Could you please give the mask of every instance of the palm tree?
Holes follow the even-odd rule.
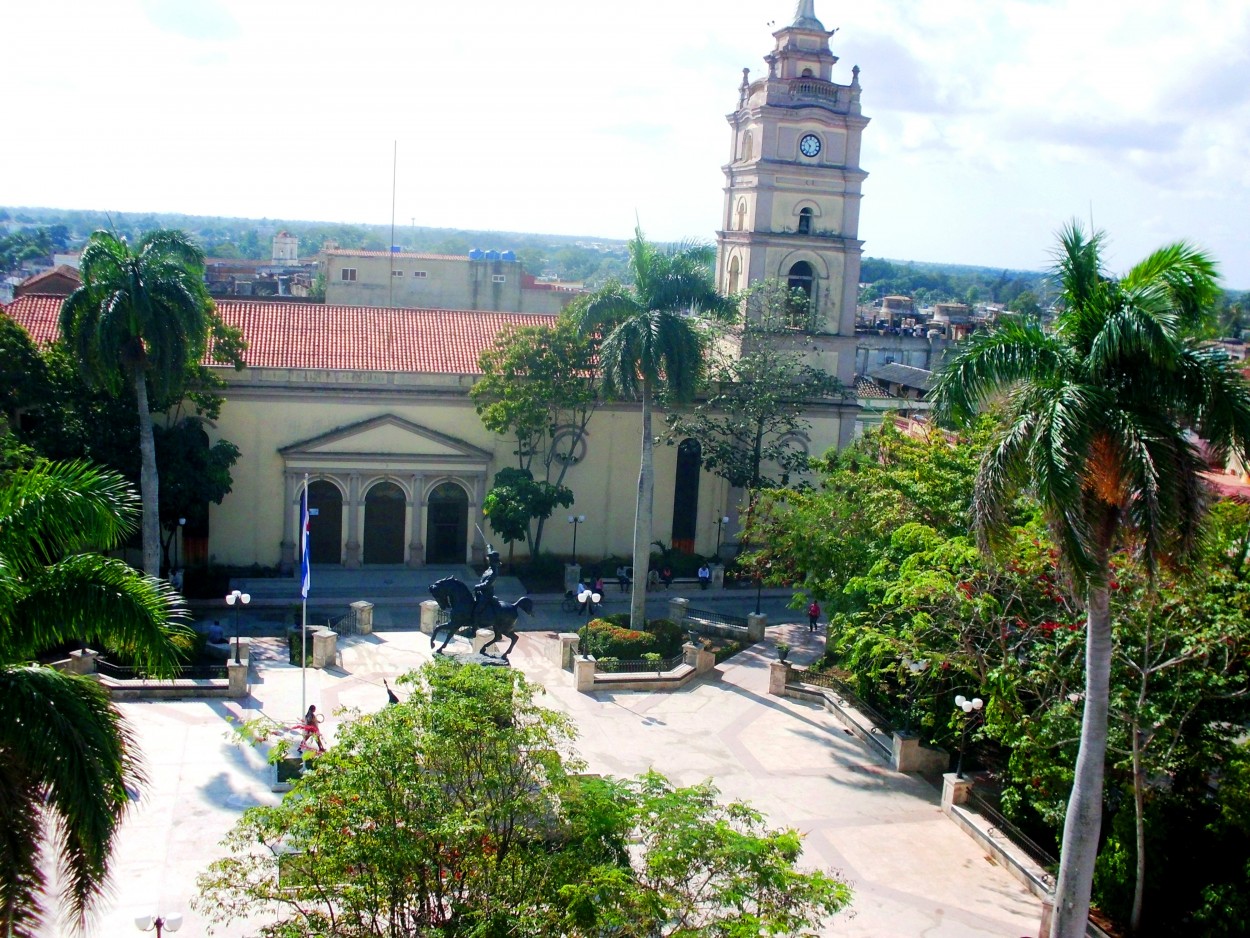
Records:
[[[145,234],[133,253],[124,239],[104,230],[93,233],[82,253],[80,264],[82,284],[63,304],[60,318],[61,334],[76,355],[88,381],[118,394],[127,381],[135,394],[139,423],[141,466],[143,568],[152,577],[160,572],[159,485],[149,403],[149,386],[158,399],[180,394],[189,365],[197,363],[204,354],[212,321],[212,302],[203,283],[204,255],[181,231],[162,229]]]
[[[97,681],[32,663],[39,652],[72,641],[92,641],[125,652],[152,674],[173,675],[179,650],[187,644],[181,601],[165,582],[142,575],[122,561],[92,552],[116,546],[133,528],[140,501],[121,475],[83,463],[41,463],[0,477],[0,936],[35,935],[43,915],[39,898],[45,882],[39,855],[45,838],[55,845],[65,881],[62,904],[81,921],[105,883],[112,845],[128,800],[127,789],[142,781],[130,731]]]
[[[1197,542],[1207,494],[1199,474],[1206,466],[1190,433],[1199,435],[1216,457],[1250,448],[1250,389],[1222,351],[1201,344],[1195,337],[1218,293],[1213,260],[1183,242],[1157,250],[1117,281],[1105,275],[1101,264],[1102,232],[1087,236],[1076,222],[1062,231],[1056,256],[1063,308],[1049,333],[1033,323],[1011,322],[972,339],[941,373],[933,394],[940,412],[957,419],[967,419],[978,406],[1001,394],[1002,425],[980,468],[973,503],[974,526],[988,548],[1004,528],[1015,491],[1028,485],[1045,513],[1075,584],[1084,591],[1087,613],[1085,696],[1079,752],[1064,828],[1052,937],[1084,936],[1100,828],[1112,641],[1109,606],[1110,560],[1115,549],[1135,551],[1152,576],[1159,564],[1185,558]]]
[[[704,374],[703,341],[692,315],[700,312],[725,313],[731,311],[730,303],[714,291],[711,272],[712,256],[706,247],[685,245],[665,251],[647,242],[638,227],[629,246],[632,289],[612,281],[594,295],[581,311],[578,320],[583,331],[604,336],[598,353],[607,394],[637,399],[641,404],[641,455],[632,550],[634,576],[631,597],[631,621],[636,629],[645,624],[647,579],[651,546],[654,479],[652,409],[659,392],[675,404],[690,401]]]

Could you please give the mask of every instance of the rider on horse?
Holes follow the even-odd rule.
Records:
[[[488,565],[480,580],[474,585],[473,590],[475,601],[472,622],[477,623],[483,623],[487,621],[497,603],[494,591],[494,582],[499,574],[500,555],[488,542],[486,557]]]

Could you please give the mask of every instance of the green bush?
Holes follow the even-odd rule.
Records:
[[[619,664],[620,659],[616,657],[608,656],[597,659],[598,670],[602,673],[612,673],[616,671]]]
[[[648,623],[645,631],[655,637],[656,646],[654,650],[660,653],[664,657],[672,657],[680,652],[686,637],[685,632],[678,624],[667,618],[658,618]]]
[[[612,613],[601,617],[602,621],[607,622],[619,628],[629,629],[630,625],[630,617],[629,613]]]
[[[715,662],[720,663],[738,653],[742,648],[741,644],[736,641],[730,640],[715,651]]]

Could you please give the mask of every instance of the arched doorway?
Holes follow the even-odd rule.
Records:
[[[338,487],[331,482],[324,480],[316,480],[308,484],[309,534],[310,563],[342,565],[342,535],[343,497]]]
[[[434,488],[428,499],[428,516],[426,538],[426,564],[462,564],[466,562],[468,523],[468,496],[464,489],[452,482],[443,482]]]
[[[406,498],[402,489],[392,481],[382,481],[370,488],[365,499],[363,550],[363,564],[402,564],[404,560],[404,542]]]
[[[672,534],[672,546],[676,550],[688,553],[694,553],[697,530],[697,513],[701,459],[701,445],[697,440],[689,438],[679,444],[675,476]]]

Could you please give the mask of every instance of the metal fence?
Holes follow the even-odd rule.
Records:
[[[327,621],[327,627],[342,637],[354,636],[359,634],[359,623],[357,610],[352,608],[347,614]]]
[[[224,680],[228,678],[228,668],[226,663],[216,664],[204,664],[182,665],[172,679],[207,680]],[[97,657],[95,664],[98,673],[117,680],[156,680],[135,666],[119,665]]]
[[[743,629],[747,628],[748,622],[747,617],[728,614],[715,610],[687,608],[686,615],[688,620],[693,619],[703,623],[714,625],[725,625]]]
[[[678,654],[669,658],[654,660],[643,659],[605,660],[596,659],[595,668],[597,673],[658,673],[672,670],[684,662],[684,654]]]
[[[967,807],[975,811],[991,823],[990,834],[994,833],[995,829],[1023,851],[1046,871],[1045,878],[1047,884],[1052,887],[1056,884],[1052,873],[1058,866],[1058,859],[1005,817],[992,802],[979,793],[973,787],[968,790]]]

